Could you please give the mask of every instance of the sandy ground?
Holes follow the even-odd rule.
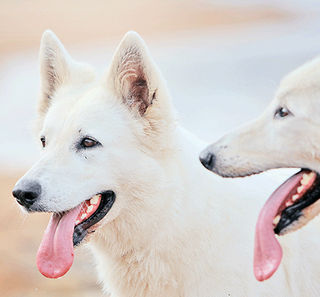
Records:
[[[215,5],[215,1],[184,1],[174,0],[152,1],[144,0],[140,1],[118,0],[89,2],[82,0],[33,1],[1,0],[0,5],[0,101],[2,105],[0,112],[0,166],[0,194],[3,210],[0,215],[0,296],[11,297],[47,296],[51,297],[100,296],[100,290],[96,281],[90,253],[83,248],[76,251],[75,262],[70,272],[60,280],[49,280],[40,275],[35,264],[36,252],[48,220],[45,214],[22,215],[11,196],[11,190],[15,182],[38,156],[30,131],[38,87],[37,50],[41,33],[47,28],[53,29],[71,52],[98,67],[110,58],[116,44],[124,32],[130,29],[136,30],[145,37],[157,62],[167,80],[183,124],[198,135],[209,140],[215,139],[228,130],[257,115],[271,98],[278,81],[284,74],[315,54],[317,50],[317,31],[319,20],[309,18],[301,24],[294,21],[300,9],[293,11],[284,10],[276,6],[260,5],[235,6]],[[263,182],[263,176],[252,180]],[[309,12],[315,10],[311,6]]]

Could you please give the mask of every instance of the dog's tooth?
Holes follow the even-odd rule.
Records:
[[[310,173],[311,174],[303,174],[303,179],[302,177],[301,184],[303,185],[307,185],[309,182],[313,177],[314,176]]]
[[[99,200],[99,196],[97,195],[96,195],[90,199],[90,204],[96,205],[97,204]]]
[[[273,224],[276,226],[279,222],[281,217],[279,216],[281,215],[277,215],[273,220]]]
[[[91,206],[88,206],[87,211],[87,213],[90,213],[93,209],[93,205],[89,205]]]
[[[85,219],[87,215],[85,213],[81,215],[81,219]]]
[[[291,200],[288,200],[285,204],[286,207],[288,207],[294,204],[293,203]]]
[[[303,184],[302,186],[301,186],[297,188],[297,193],[301,193],[304,188]]]
[[[303,177],[301,181],[301,184],[305,185],[308,184],[309,181],[314,178],[316,174],[313,172],[308,173],[310,174],[303,174]]]
[[[76,225],[80,223],[79,219],[78,221],[77,219],[75,222]]]
[[[295,201],[299,199],[300,195],[296,194],[292,196],[292,201]]]

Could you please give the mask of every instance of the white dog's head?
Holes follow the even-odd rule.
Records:
[[[256,242],[265,242],[266,249],[259,247],[259,255],[269,255],[270,265],[270,238],[266,234],[273,234],[273,229],[277,234],[281,234],[298,229],[320,212],[320,203],[316,201],[320,198],[320,78],[320,57],[304,65],[287,76],[282,82],[274,99],[263,114],[259,118],[228,134],[218,141],[205,149],[200,156],[200,160],[206,168],[224,177],[243,177],[262,172],[274,168],[304,168],[301,172],[293,176],[276,190],[272,195],[261,212],[257,225]],[[267,272],[260,274],[263,269],[257,268],[257,278],[261,280],[270,275],[270,266],[266,265]]]
[[[233,177],[246,176],[273,168],[292,167],[308,168],[320,172],[320,132],[320,116],[316,116],[320,113],[320,85],[319,81],[320,71],[320,57],[302,66],[283,79],[274,99],[262,115],[255,120],[233,131],[203,151],[200,157],[203,163],[208,169],[226,177]]]
[[[42,37],[40,53],[41,91],[39,108],[38,131],[39,142],[43,151],[40,159],[16,184],[13,193],[19,203],[28,211],[54,212],[38,254],[38,267],[43,274],[49,277],[58,277],[64,274],[72,264],[70,253],[74,244],[76,245],[89,233],[93,232],[98,225],[104,225],[117,217],[124,211],[134,212],[135,203],[141,203],[140,198],[150,194],[162,185],[164,173],[160,161],[166,158],[175,121],[165,85],[145,46],[143,40],[134,32],[127,33],[117,49],[107,74],[101,79],[97,80],[91,68],[86,65],[75,62],[66,51],[61,43],[51,31],[46,31]]]

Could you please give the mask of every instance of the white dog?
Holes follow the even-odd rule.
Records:
[[[272,168],[293,167],[304,168],[290,178],[274,192],[262,210],[258,221],[256,237],[262,242],[267,228],[271,234],[273,228],[276,234],[282,235],[298,229],[316,216],[320,210],[320,119],[320,78],[320,59],[318,58],[306,64],[289,74],[282,82],[274,99],[265,112],[256,120],[228,134],[216,143],[207,147],[200,155],[200,160],[206,168],[225,177],[240,177],[255,174]]]
[[[264,283],[255,282],[251,269],[252,265],[251,253],[254,219],[257,211],[255,196],[259,191],[250,196],[246,189],[237,187],[234,181],[227,181],[204,170],[198,160],[198,153],[204,144],[178,126],[166,87],[141,38],[134,32],[127,33],[116,52],[108,72],[102,79],[97,80],[94,73],[87,65],[75,63],[52,32],[48,31],[43,34],[40,53],[41,73],[41,93],[39,115],[39,135],[43,148],[42,158],[18,181],[13,193],[19,203],[29,212],[40,211],[53,213],[38,252],[37,263],[40,272],[48,277],[56,278],[65,274],[73,263],[73,246],[85,241],[91,247],[105,291],[116,297],[257,297],[320,296],[320,258],[316,256],[320,243],[307,241],[311,233],[299,234],[286,239],[296,257],[287,258],[273,279]]]

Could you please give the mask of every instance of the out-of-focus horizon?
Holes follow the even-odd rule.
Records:
[[[11,196],[11,190],[18,177],[25,172],[37,158],[39,153],[32,131],[32,125],[35,115],[39,85],[38,62],[38,50],[42,32],[48,28],[54,31],[74,58],[92,64],[102,73],[107,69],[114,50],[126,31],[135,30],[144,38],[168,85],[182,124],[200,137],[212,142],[229,130],[257,116],[265,107],[271,99],[281,78],[287,73],[318,54],[320,50],[319,42],[320,8],[316,0],[301,1],[297,0],[207,0],[197,1],[167,0],[157,1],[153,0],[131,1],[127,0],[97,1],[68,0],[47,1],[33,0],[29,1],[1,0],[0,5],[0,100],[2,107],[0,111],[0,166],[0,192],[4,210],[0,217],[0,296],[12,297],[47,296],[53,297],[96,296],[101,295],[95,276],[91,254],[82,249],[76,252],[76,261],[71,271],[62,279],[53,281],[44,278],[36,271],[35,256],[48,216],[37,214],[26,217],[21,215]]]

